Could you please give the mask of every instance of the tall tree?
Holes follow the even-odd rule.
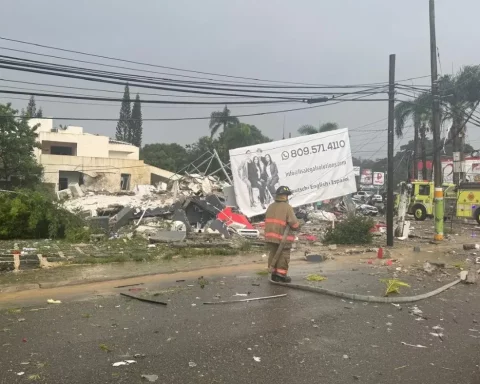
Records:
[[[395,122],[395,132],[398,138],[403,136],[406,122],[411,119],[413,123],[414,133],[414,150],[413,148],[414,174],[416,178],[418,174],[418,163],[419,153],[421,153],[423,166],[422,169],[422,178],[427,179],[426,156],[426,135],[431,126],[431,94],[427,93],[423,93],[412,101],[403,101],[396,105],[394,114]]]
[[[471,123],[478,126],[478,121],[472,117],[480,102],[480,66],[465,66],[456,76],[448,75],[442,76],[439,80],[439,87],[441,95],[443,122],[447,121],[452,122],[449,131],[449,139],[453,144],[454,152],[460,152],[461,161],[465,160],[464,152],[466,128],[467,123]],[[454,183],[458,184],[465,175],[454,173]]]
[[[28,103],[26,111],[25,111],[27,116],[30,117],[34,117],[36,114],[36,104],[34,96],[31,96]]]
[[[22,115],[27,117],[30,118],[42,118],[43,116],[43,112],[41,107],[37,110],[36,106],[36,102],[34,96],[31,96],[27,105],[26,111],[22,109]]]
[[[130,137],[131,139],[131,133],[129,128],[129,124],[131,117],[131,112],[130,95],[128,82],[125,87],[123,98],[120,111],[120,114],[116,129],[116,139],[120,141],[131,142]]]
[[[222,111],[216,111],[211,113],[210,121],[209,126],[211,134],[211,139],[217,133],[220,127],[223,127],[223,132],[225,132],[228,126],[235,126],[239,124],[238,118],[234,116],[231,116],[230,111],[226,105]]]
[[[0,104],[0,180],[5,180],[12,185],[30,186],[39,182],[42,175],[42,168],[37,162],[34,153],[34,148],[40,147],[36,141],[37,135],[36,130],[38,126],[31,128],[28,124],[28,117],[24,117],[20,119],[16,118],[18,111],[11,108],[11,104]]]
[[[311,125],[304,125],[299,128],[298,131],[301,135],[308,135],[326,132],[335,130],[339,128],[339,124],[332,122],[328,122],[323,124],[321,124],[317,129],[315,126]]]
[[[139,95],[137,94],[133,105],[130,123],[129,125],[130,137],[130,143],[138,147],[141,147],[143,130],[142,123],[142,118],[141,103]]]

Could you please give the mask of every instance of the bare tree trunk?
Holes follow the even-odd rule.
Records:
[[[427,180],[428,179],[427,166],[426,145],[426,128],[424,124],[423,124],[420,129],[420,142],[421,146],[422,166],[422,176],[423,180]]]
[[[418,170],[419,150],[419,127],[418,125],[414,125],[414,141],[413,162],[413,179],[418,179]]]

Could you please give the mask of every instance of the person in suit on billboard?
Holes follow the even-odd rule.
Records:
[[[272,161],[271,156],[272,155],[266,154],[265,157],[265,167],[266,187],[270,193],[271,197],[275,196],[276,189],[275,186],[279,181],[278,170],[276,163]]]

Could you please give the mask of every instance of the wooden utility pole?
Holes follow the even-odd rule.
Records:
[[[434,186],[435,188],[434,194],[435,206],[435,233],[434,238],[437,242],[443,240],[444,205],[442,183],[442,174],[440,144],[440,105],[438,85],[437,62],[437,53],[435,21],[435,5],[434,0],[429,0],[430,28],[430,45],[432,98],[433,100],[432,107],[433,155]]]
[[[393,246],[394,238],[393,218],[394,208],[394,118],[395,96],[395,62],[396,58],[395,54],[391,54],[389,60],[389,90],[388,113],[388,156],[387,179],[387,246]]]

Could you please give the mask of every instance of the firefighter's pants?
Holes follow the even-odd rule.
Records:
[[[268,268],[274,273],[281,275],[287,275],[290,259],[290,254],[291,250],[289,246],[290,245],[286,245],[279,256],[276,265],[272,265],[273,260],[279,246],[279,244],[271,243],[266,243],[267,248],[268,252]]]

